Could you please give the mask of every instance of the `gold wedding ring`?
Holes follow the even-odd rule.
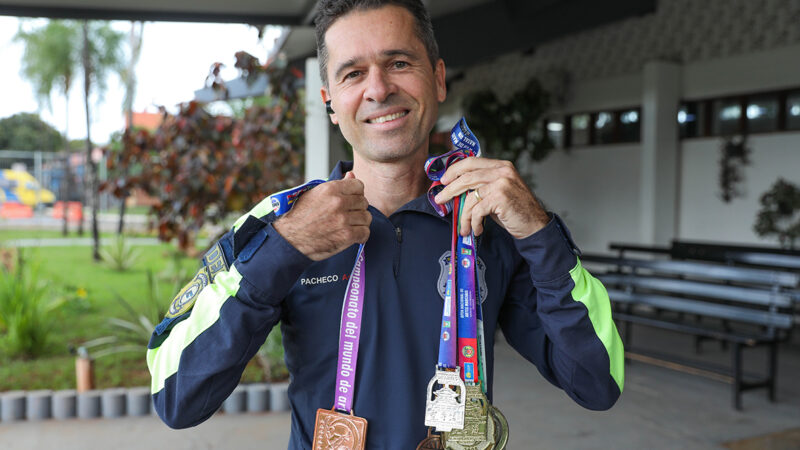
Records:
[[[479,203],[482,199],[478,191],[478,188],[476,188],[473,192]]]

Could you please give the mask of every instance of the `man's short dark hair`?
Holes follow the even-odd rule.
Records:
[[[320,73],[324,86],[328,86],[327,70],[328,58],[328,52],[325,42],[325,34],[330,26],[339,18],[353,11],[364,11],[376,9],[386,6],[397,6],[408,10],[414,19],[416,34],[425,47],[431,64],[434,69],[439,58],[438,46],[434,35],[433,28],[428,12],[421,0],[320,0],[317,6],[317,14],[315,22],[316,30],[317,51],[319,60]]]

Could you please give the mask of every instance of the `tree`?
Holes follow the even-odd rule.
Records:
[[[129,58],[126,65],[120,72],[120,76],[125,86],[124,112],[126,117],[126,127],[125,134],[128,135],[132,132],[133,124],[133,105],[135,94],[137,81],[135,71],[137,65],[141,54],[141,49],[143,37],[144,22],[137,22],[132,22],[128,40],[130,52]],[[118,226],[118,235],[122,235],[124,226],[124,218],[128,193],[123,193],[120,204]]]
[[[538,80],[533,78],[521,90],[515,93],[505,102],[501,101],[491,89],[482,90],[471,94],[464,101],[465,114],[469,121],[470,128],[474,130],[482,145],[482,149],[487,156],[509,160],[519,167],[523,156],[535,162],[545,159],[554,147],[542,125],[542,119],[551,104],[551,94],[542,87]],[[523,173],[523,177],[528,184],[532,184],[531,175]]]
[[[61,133],[48,123],[43,121],[38,114],[30,113],[18,113],[0,120],[0,149],[24,150],[33,151],[55,151],[64,147],[65,140]]]
[[[23,42],[25,48],[22,60],[22,75],[32,83],[40,103],[52,108],[51,96],[53,91],[57,90],[65,97],[65,114],[64,136],[68,138],[69,122],[69,95],[73,79],[78,70],[79,64],[79,29],[75,23],[71,21],[52,20],[42,27],[27,31],[20,27],[15,39]],[[64,162],[64,175],[66,182],[62,184],[63,190],[60,195],[64,201],[68,201],[71,196],[72,186],[72,179],[68,155]],[[68,221],[65,207],[62,231],[63,235],[67,235],[67,227]],[[65,151],[69,154],[68,142],[65,142]]]
[[[89,191],[88,195],[92,219],[93,257],[95,261],[100,261],[99,246],[99,234],[97,218],[97,210],[99,202],[99,197],[97,177],[97,164],[92,157],[91,118],[90,97],[93,89],[101,96],[106,87],[106,79],[109,72],[114,71],[119,72],[122,60],[121,51],[121,43],[124,37],[122,33],[115,31],[105,22],[91,22],[84,20],[81,27],[82,33],[81,59],[84,83],[84,104],[86,116],[86,163],[90,169],[87,171]]]
[[[159,237],[166,242],[176,237],[182,251],[192,252],[195,235],[205,223],[218,223],[229,220],[229,214],[254,206],[269,194],[302,182],[302,157],[304,149],[304,126],[303,92],[298,83],[298,74],[289,67],[271,67],[266,70],[270,81],[269,103],[265,106],[258,105],[247,108],[243,118],[210,115],[200,104],[193,102],[183,105],[176,116],[165,113],[161,126],[152,134],[144,129],[130,134],[124,139],[122,151],[112,153],[108,161],[110,176],[104,187],[120,198],[125,192],[138,188],[159,201],[151,210],[156,218]],[[237,67],[244,73],[264,70],[253,57],[239,52],[237,56]]]

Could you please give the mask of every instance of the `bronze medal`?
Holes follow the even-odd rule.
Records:
[[[350,415],[341,413],[333,409],[329,410],[320,408],[317,412],[314,431],[313,450],[364,450],[365,446],[367,425],[366,419],[354,416],[351,411]]]
[[[464,421],[464,427],[443,434],[443,443],[446,449],[455,450],[496,450],[496,423],[490,412],[491,406],[481,389],[480,385],[466,385],[467,396]]]
[[[432,429],[428,427],[428,436],[417,446],[416,450],[443,450],[444,448],[443,443],[442,445],[441,435],[435,434],[432,433]]]

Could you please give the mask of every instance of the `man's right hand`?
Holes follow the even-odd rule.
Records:
[[[274,223],[274,229],[299,251],[314,261],[320,261],[336,254],[356,243],[365,243],[369,236],[369,227],[372,217],[367,209],[368,203],[364,195],[364,184],[354,176],[352,172],[348,172],[343,179],[323,183],[304,193],[288,213],[284,215]]]

